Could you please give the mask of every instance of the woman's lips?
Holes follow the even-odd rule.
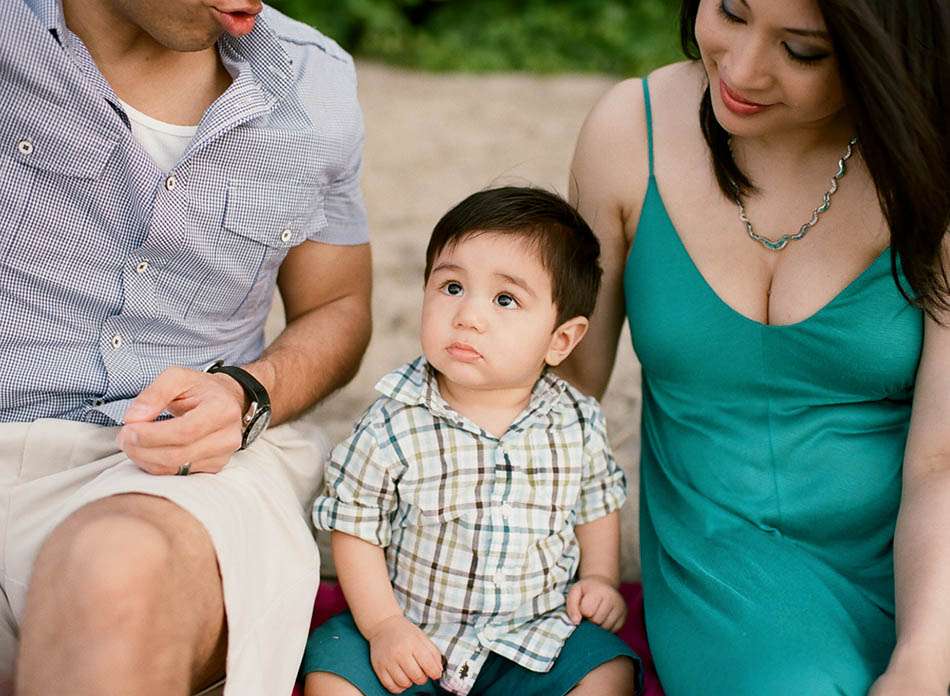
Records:
[[[481,354],[470,345],[460,342],[455,342],[446,347],[446,352],[453,358],[459,361],[470,363],[481,359]]]
[[[723,104],[732,112],[738,115],[744,116],[748,116],[760,113],[770,107],[771,105],[755,103],[743,99],[729,88],[724,81],[720,79],[719,83],[720,89],[720,94]]]
[[[253,29],[256,21],[256,17],[260,9],[255,12],[233,11],[227,12],[212,8],[212,12],[216,20],[226,33],[234,37],[239,37],[250,33]]]

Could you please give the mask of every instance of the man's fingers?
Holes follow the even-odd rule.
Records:
[[[236,403],[224,400],[213,399],[198,406],[180,416],[164,420],[130,424],[123,427],[119,439],[121,444],[145,449],[154,448],[183,446],[197,441],[225,428],[230,428],[235,434],[240,435],[240,413]]]
[[[575,584],[570,590],[566,599],[566,609],[570,620],[575,624],[579,624],[582,619],[580,608],[580,603],[583,597],[583,591],[580,584]]]
[[[159,416],[169,403],[190,388],[197,373],[181,368],[173,367],[165,370],[147,387],[135,398],[124,415],[125,422],[132,423],[152,421]]]
[[[131,461],[150,473],[176,473],[183,464],[192,463],[192,472],[205,471],[217,471],[240,446],[240,432],[218,431],[199,440],[180,447],[153,447],[149,448],[127,445],[122,448]],[[223,459],[223,464],[218,462]]]
[[[231,458],[230,455],[218,457],[193,461],[190,468],[190,473],[217,473],[227,465]]]

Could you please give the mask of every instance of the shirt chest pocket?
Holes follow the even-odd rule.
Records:
[[[0,212],[0,260],[6,265],[41,274],[47,273],[53,268],[49,260],[60,257],[64,250],[92,250],[113,245],[102,225],[104,196],[96,195],[100,188],[102,174],[118,141],[86,123],[67,116],[51,103],[42,117],[18,112],[4,112],[0,120]]]
[[[195,293],[188,312],[188,318],[229,319],[246,311],[250,316],[267,303],[273,291],[279,266],[290,250],[327,226],[324,208],[324,190],[320,187],[286,183],[232,180],[226,189],[223,214],[216,224],[213,219],[203,219],[200,207],[194,217],[196,256],[203,267],[197,278]]]
[[[475,462],[466,463],[444,454],[442,467],[430,460],[425,467],[410,467],[398,484],[400,503],[396,524],[404,526],[424,526],[448,523],[461,518],[473,519],[488,506],[491,495],[489,483]]]

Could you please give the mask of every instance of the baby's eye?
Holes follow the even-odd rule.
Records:
[[[457,296],[462,294],[463,290],[462,285],[455,281],[449,281],[442,286],[442,291],[446,294],[452,296]]]
[[[506,308],[516,308],[519,306],[517,301],[512,295],[505,293],[501,293],[495,298],[495,302],[501,307]]]

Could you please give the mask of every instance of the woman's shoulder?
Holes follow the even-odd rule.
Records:
[[[701,66],[695,61],[683,61],[664,66],[643,77],[629,78],[616,83],[595,104],[588,117],[585,128],[612,132],[623,131],[640,133],[646,128],[645,91],[649,91],[651,104],[675,103],[679,108],[697,106],[705,85],[705,75]],[[647,83],[648,90],[644,90],[644,82]]]
[[[573,183],[588,200],[599,199],[597,208],[607,204],[621,211],[624,219],[634,219],[638,216],[640,203],[647,187],[649,172],[649,142],[644,81],[647,81],[652,112],[667,112],[667,105],[681,100],[682,95],[695,93],[701,95],[703,72],[693,61],[686,61],[662,67],[643,78],[630,78],[613,85],[592,108],[580,132],[572,166]],[[681,104],[677,109],[692,108],[691,104]]]

